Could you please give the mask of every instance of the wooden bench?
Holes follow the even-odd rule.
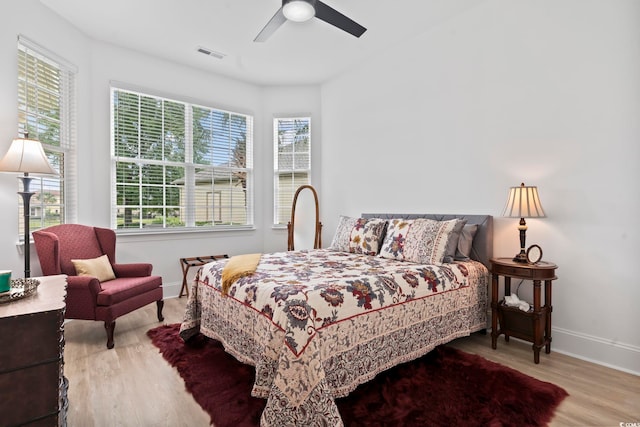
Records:
[[[220,255],[215,255],[192,257],[180,258],[180,264],[182,269],[183,275],[182,286],[180,291],[179,298],[180,298],[185,294],[188,298],[189,294],[189,291],[187,283],[187,275],[190,268],[196,266],[201,266],[206,264],[210,262],[229,258],[228,254],[224,254]]]

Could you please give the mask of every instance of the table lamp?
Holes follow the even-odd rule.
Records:
[[[512,260],[520,263],[528,263],[526,252],[526,233],[527,227],[525,218],[541,218],[546,216],[542,208],[537,189],[535,186],[527,186],[523,183],[518,187],[511,187],[509,192],[508,199],[502,214],[503,217],[520,218],[520,220],[518,228],[520,232],[520,252]]]
[[[24,209],[24,270],[25,278],[30,278],[30,202],[31,196],[36,193],[29,191],[29,186],[33,178],[29,176],[29,173],[47,174],[57,174],[50,164],[39,141],[28,138],[28,134],[25,133],[23,138],[18,138],[14,139],[8,151],[0,161],[0,171],[5,172],[21,172],[25,175],[17,177],[23,182],[23,191],[17,193],[22,196]]]

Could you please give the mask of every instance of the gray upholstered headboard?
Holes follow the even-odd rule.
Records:
[[[466,219],[468,224],[478,224],[478,230],[474,238],[471,253],[471,258],[482,263],[490,270],[490,260],[493,256],[493,217],[489,215],[475,215],[453,214],[403,214],[381,213],[377,214],[373,213],[363,213],[362,218],[381,218],[385,219],[402,218],[406,219],[425,218],[442,221],[457,218]]]

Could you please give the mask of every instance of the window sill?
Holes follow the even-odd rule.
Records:
[[[226,232],[249,231],[254,231],[257,229],[253,224],[248,226],[232,226],[203,228],[165,228],[123,229],[114,230],[117,236],[137,236],[156,235],[179,234],[191,234],[214,233]]]
[[[16,242],[16,247],[19,255],[23,255],[24,254],[24,250],[25,244],[23,240],[20,240]],[[33,244],[33,240],[30,240],[30,245]]]

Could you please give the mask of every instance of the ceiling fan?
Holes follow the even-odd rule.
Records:
[[[282,0],[282,6],[275,14],[255,38],[253,42],[265,42],[285,21],[290,20],[298,22],[303,22],[315,17],[355,36],[360,37],[367,29],[319,0]]]

